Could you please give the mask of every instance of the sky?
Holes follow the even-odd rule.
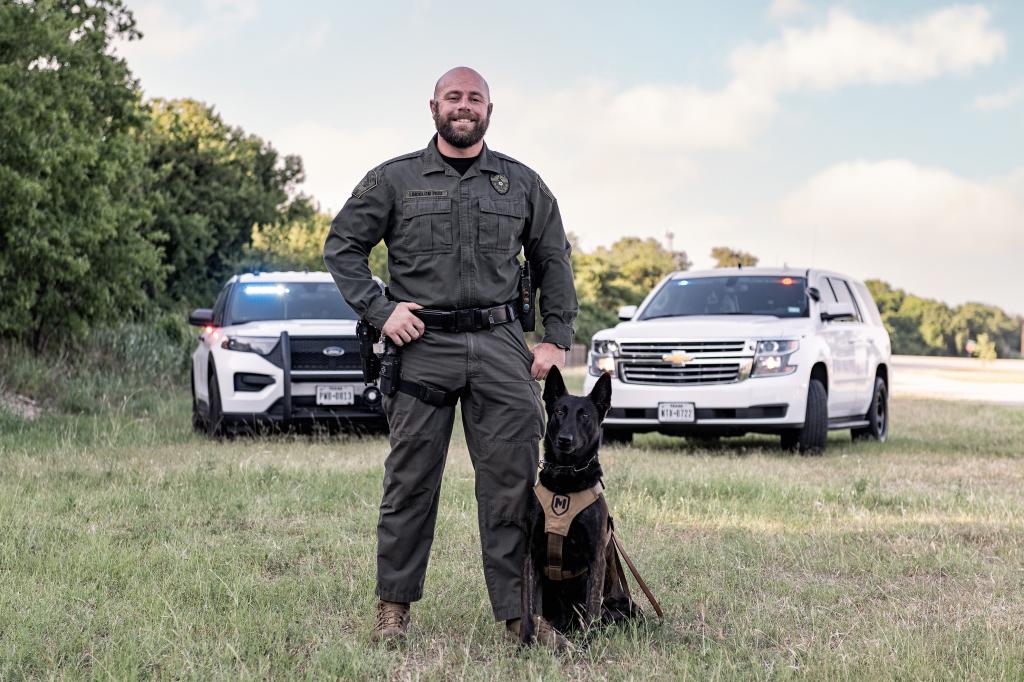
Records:
[[[557,197],[565,224],[585,251],[626,236],[653,237],[687,253],[697,268],[711,267],[710,249],[721,244],[755,253],[765,266],[815,267],[839,271],[860,279],[879,278],[913,293],[955,304],[974,300],[1024,314],[1024,3],[1013,0],[974,3],[780,0],[731,0],[727,2],[517,2],[465,4],[435,0],[372,2],[237,0],[127,0],[145,37],[118,46],[148,98],[192,97],[211,104],[225,120],[269,141],[280,153],[301,155],[307,174],[301,190],[317,199],[325,212],[336,213],[367,170],[395,156],[424,147],[434,132],[428,104],[436,78],[455,65],[470,65],[488,78],[494,108],[487,143],[537,170]]]

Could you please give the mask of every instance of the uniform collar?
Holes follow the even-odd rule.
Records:
[[[423,157],[423,174],[425,175],[436,172],[451,173],[456,175],[458,174],[445,163],[440,152],[437,147],[437,135],[435,134],[428,144]],[[484,142],[482,150],[475,164],[466,173],[462,178],[467,178],[482,172],[492,174],[500,172],[499,160]]]

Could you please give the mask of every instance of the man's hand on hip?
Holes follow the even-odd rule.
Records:
[[[410,302],[400,302],[386,321],[382,329],[382,333],[393,341],[395,345],[400,347],[417,339],[423,334],[425,327],[424,322],[414,315],[412,311],[422,309],[421,305]]]
[[[551,367],[556,365],[559,369],[563,369],[566,361],[566,351],[552,343],[542,342],[533,347],[534,360],[531,369],[531,374],[534,379],[539,380],[545,379]]]

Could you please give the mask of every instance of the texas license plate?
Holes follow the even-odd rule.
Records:
[[[658,408],[658,416],[659,422],[678,423],[691,423],[695,422],[695,408],[693,403],[671,402],[673,403],[659,403]]]
[[[329,385],[317,385],[316,401],[318,405],[350,405],[354,403],[354,391],[351,386]]]

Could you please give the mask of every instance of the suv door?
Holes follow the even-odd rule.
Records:
[[[200,344],[197,352],[194,356],[194,379],[197,395],[209,402],[207,379],[210,353],[204,339],[206,333],[205,330],[200,336]],[[224,323],[225,308],[232,285],[228,283],[220,292],[213,307],[214,317],[213,328],[220,328]]]
[[[837,320],[820,322],[820,335],[830,349],[831,361],[828,395],[828,418],[846,415],[853,401],[851,383],[855,381],[853,337],[847,323]],[[822,304],[838,303],[838,299],[828,277],[821,276],[817,284]]]
[[[851,320],[836,320],[835,323],[842,326],[846,333],[847,355],[849,366],[849,381],[847,393],[848,404],[839,416],[858,415],[866,413],[873,386],[873,377],[868,377],[868,341],[863,312],[847,281],[838,277],[827,277],[828,281],[837,301],[841,303],[849,303],[855,311],[855,318]]]

